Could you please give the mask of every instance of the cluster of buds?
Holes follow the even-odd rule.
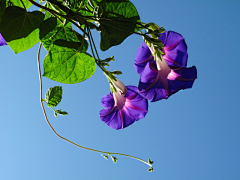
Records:
[[[159,40],[159,37],[161,37],[161,34],[164,33],[165,29],[163,27],[159,27],[159,26],[153,23],[150,23],[146,25],[148,31],[144,37],[144,41],[152,50],[154,52],[153,55],[155,58],[153,59],[157,59],[156,57],[162,57],[162,55],[166,55],[165,54],[163,50],[164,46],[161,40]],[[161,58],[159,59],[163,60]],[[149,34],[150,36],[147,35]]]

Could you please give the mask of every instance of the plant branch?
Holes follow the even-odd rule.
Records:
[[[80,29],[83,33],[84,31],[80,26],[67,16],[64,15],[57,12],[53,10],[43,6],[37,3],[32,0],[27,0],[30,2],[34,5],[40,8],[44,9],[56,17],[56,15],[63,17],[65,19],[67,19]],[[61,22],[63,21],[61,20],[60,20]],[[88,37],[88,34],[87,35]]]

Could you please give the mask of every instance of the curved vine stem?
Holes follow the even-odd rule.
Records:
[[[120,153],[108,152],[98,150],[85,147],[77,144],[65,138],[58,134],[54,128],[52,126],[49,121],[43,104],[42,91],[42,79],[40,63],[40,53],[42,45],[42,43],[40,43],[38,51],[37,60],[38,70],[40,85],[40,102],[43,112],[45,118],[47,122],[47,123],[54,133],[60,138],[76,146],[84,149],[101,153],[111,155],[113,154],[118,155],[129,157],[140,161],[150,166],[150,169],[152,169],[152,165],[150,163],[143,160],[139,158],[129,155]]]

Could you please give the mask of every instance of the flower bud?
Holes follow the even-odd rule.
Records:
[[[126,87],[125,86],[121,81],[117,79],[116,81],[112,80],[111,81],[114,86],[118,92],[122,95],[125,95],[127,91]]]
[[[159,26],[153,23],[149,23],[148,26],[149,24],[149,29],[150,29],[154,31],[155,30],[159,30],[161,28]]]
[[[112,73],[116,75],[121,75],[123,73],[120,71],[113,71]]]

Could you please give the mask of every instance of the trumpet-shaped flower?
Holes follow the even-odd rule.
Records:
[[[4,39],[1,34],[0,32],[0,46],[7,45],[6,41]]]
[[[170,31],[165,31],[159,39],[163,42],[164,46],[163,51],[166,54],[159,57],[157,55],[155,61],[153,56],[154,52],[153,48],[150,48],[143,42],[142,46],[139,49],[137,55],[135,59],[135,67],[138,73],[141,74],[139,85],[139,93],[144,97],[152,101],[152,102],[163,99],[166,99],[178,91],[184,89],[191,88],[194,82],[197,77],[197,71],[195,66],[186,69],[188,55],[186,51],[187,51],[187,46],[183,38],[180,34]]]
[[[105,96],[101,99],[102,106],[106,108],[101,110],[99,114],[102,121],[106,123],[107,123],[107,125],[114,129],[122,129],[130,125],[136,121],[140,119],[144,118],[148,111],[148,103],[146,99],[141,96],[138,92],[138,88],[134,86],[124,86],[124,88],[116,88],[116,91]],[[117,82],[122,82],[118,80]]]
[[[163,54],[164,52],[166,54],[162,56],[165,61],[166,61],[168,65],[176,67],[186,67],[187,63],[188,54],[187,53],[187,46],[183,37],[179,34],[175,32],[171,31],[166,31],[160,35],[162,36],[158,39],[161,40],[164,46],[163,50]],[[145,42],[143,42],[141,47],[139,47],[135,60],[134,66],[135,66],[136,70],[140,75],[141,73],[149,61],[150,62],[155,63],[154,58],[149,48]]]

